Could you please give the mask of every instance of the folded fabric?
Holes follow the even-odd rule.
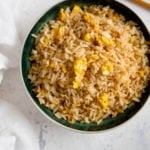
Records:
[[[4,0],[6,1],[1,1],[0,8],[0,84],[3,76],[3,71],[8,68],[10,67],[14,67],[18,65],[19,60],[19,56],[18,54],[20,50],[20,41],[19,41],[17,32],[15,24],[15,20],[13,15],[13,11],[14,3],[10,3],[12,2],[9,0]]]
[[[32,123],[28,121],[28,120],[16,107],[9,103],[4,101],[5,100],[0,99],[0,150],[39,150],[38,139],[37,134],[34,130],[32,126]]]

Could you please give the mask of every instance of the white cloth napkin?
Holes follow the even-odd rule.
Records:
[[[25,116],[16,108],[4,100],[0,99],[0,150],[39,150],[39,148],[37,138],[37,133],[35,133],[31,124]],[[15,0],[15,2],[12,0],[3,0],[5,1],[0,1],[0,84],[3,78],[3,72],[7,69],[9,68],[18,66],[20,61],[19,61],[21,50],[20,45],[21,45],[18,37],[18,33],[15,22],[15,16],[17,12],[20,10],[15,9],[19,1]]]
[[[10,104],[0,99],[0,150],[39,150],[38,143],[38,139],[34,130],[31,124],[27,119],[17,108]]]
[[[60,0],[32,0],[0,0],[0,84],[1,84],[5,70],[11,68],[18,67],[20,63],[20,59],[22,50],[21,48],[26,35],[27,35],[33,24],[40,15],[47,9],[51,6],[60,1]],[[37,136],[39,134],[34,132],[32,125],[24,115],[13,106],[4,100],[0,99],[0,150],[39,150],[39,141],[37,141]]]
[[[18,34],[17,33],[15,24],[14,13],[13,11],[15,6],[14,3],[13,4],[11,0],[7,0],[3,1],[0,1],[1,2],[0,7],[0,83],[1,83],[3,76],[3,71],[8,68],[11,67],[16,67],[18,64],[19,56],[18,54],[20,46],[20,42],[18,38]]]

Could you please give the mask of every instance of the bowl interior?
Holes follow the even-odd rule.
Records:
[[[127,109],[122,113],[118,114],[116,117],[112,118],[111,116],[105,119],[98,125],[95,123],[83,123],[77,122],[73,124],[67,122],[66,120],[62,119],[58,119],[51,110],[50,110],[43,105],[40,105],[40,104],[33,91],[32,90],[32,86],[29,79],[28,78],[28,72],[31,64],[30,63],[29,59],[31,51],[34,46],[35,39],[30,35],[33,34],[37,34],[41,29],[44,25],[46,23],[50,20],[55,19],[57,16],[60,8],[73,7],[74,4],[81,6],[94,4],[99,5],[105,5],[103,6],[109,5],[109,6],[125,16],[127,20],[132,20],[136,22],[142,31],[144,35],[146,40],[150,41],[150,36],[148,31],[143,23],[135,13],[130,10],[130,9],[119,3],[113,0],[79,0],[73,1],[70,0],[59,3],[47,11],[38,21],[34,26],[28,36],[25,42],[22,55],[22,74],[24,82],[28,92],[32,98],[33,100],[38,106],[47,116],[60,123],[61,124],[74,129],[86,131],[96,131],[105,130],[116,126],[124,122],[130,118],[141,108],[148,98],[149,93],[150,89],[150,84],[145,88],[145,92],[142,95],[141,100],[139,103],[135,103]],[[148,55],[149,59],[150,61],[150,57]]]

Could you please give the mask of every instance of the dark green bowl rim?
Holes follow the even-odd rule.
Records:
[[[112,128],[117,126],[123,123],[129,119],[140,110],[140,109],[144,104],[148,98],[150,91],[150,81],[148,84],[146,88],[145,87],[145,91],[142,95],[139,103],[135,103],[124,111],[124,113],[119,113],[116,117],[112,118],[111,116],[105,119],[98,125],[95,123],[83,123],[77,122],[73,124],[70,123],[63,119],[58,119],[53,113],[53,112],[43,105],[40,104],[33,91],[32,90],[32,86],[29,79],[28,78],[28,73],[30,66],[29,56],[31,51],[34,46],[34,39],[31,35],[32,33],[36,34],[40,31],[44,24],[48,22],[49,20],[53,19],[57,16],[59,9],[63,7],[65,8],[69,6],[69,7],[73,7],[74,4],[80,5],[81,7],[84,5],[89,5],[94,4],[99,5],[105,5],[103,6],[109,5],[109,6],[125,16],[127,20],[132,20],[136,22],[140,28],[144,35],[146,40],[150,42],[150,35],[144,24],[138,16],[130,9],[124,5],[120,3],[113,0],[76,0],[75,2],[70,0],[66,0],[54,6],[47,11],[38,21],[33,27],[28,35],[23,48],[21,64],[21,70],[24,83],[27,90],[33,101],[48,118],[50,118],[56,122],[70,128],[82,131],[100,131]],[[150,56],[148,56],[149,62],[150,60]]]

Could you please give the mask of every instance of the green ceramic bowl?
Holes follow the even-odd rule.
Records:
[[[150,83],[145,89],[145,93],[142,94],[141,101],[138,103],[136,103],[127,109],[122,113],[113,118],[111,116],[105,119],[98,125],[94,123],[83,123],[77,122],[73,124],[70,123],[63,119],[58,119],[51,110],[50,110],[43,105],[40,105],[40,104],[33,91],[32,90],[32,86],[30,82],[30,80],[28,80],[28,73],[31,65],[29,59],[31,51],[34,46],[34,41],[35,43],[34,37],[33,39],[31,35],[32,33],[36,34],[40,31],[44,24],[48,22],[48,21],[56,18],[58,14],[60,8],[73,7],[74,3],[81,6],[94,4],[99,5],[109,5],[109,6],[125,16],[127,20],[132,20],[136,22],[138,24],[142,31],[146,39],[146,40],[150,41],[150,35],[148,31],[143,23],[140,19],[135,13],[125,6],[113,0],[77,0],[73,1],[69,0],[60,3],[49,9],[38,21],[34,26],[28,35],[28,36],[25,42],[22,54],[22,63],[21,65],[23,80],[26,88],[33,101],[45,115],[48,118],[59,124],[71,129],[83,131],[100,131],[112,128],[117,126],[123,123],[133,116],[144,104],[148,98],[150,91]],[[150,61],[150,57],[148,55],[149,59]]]

